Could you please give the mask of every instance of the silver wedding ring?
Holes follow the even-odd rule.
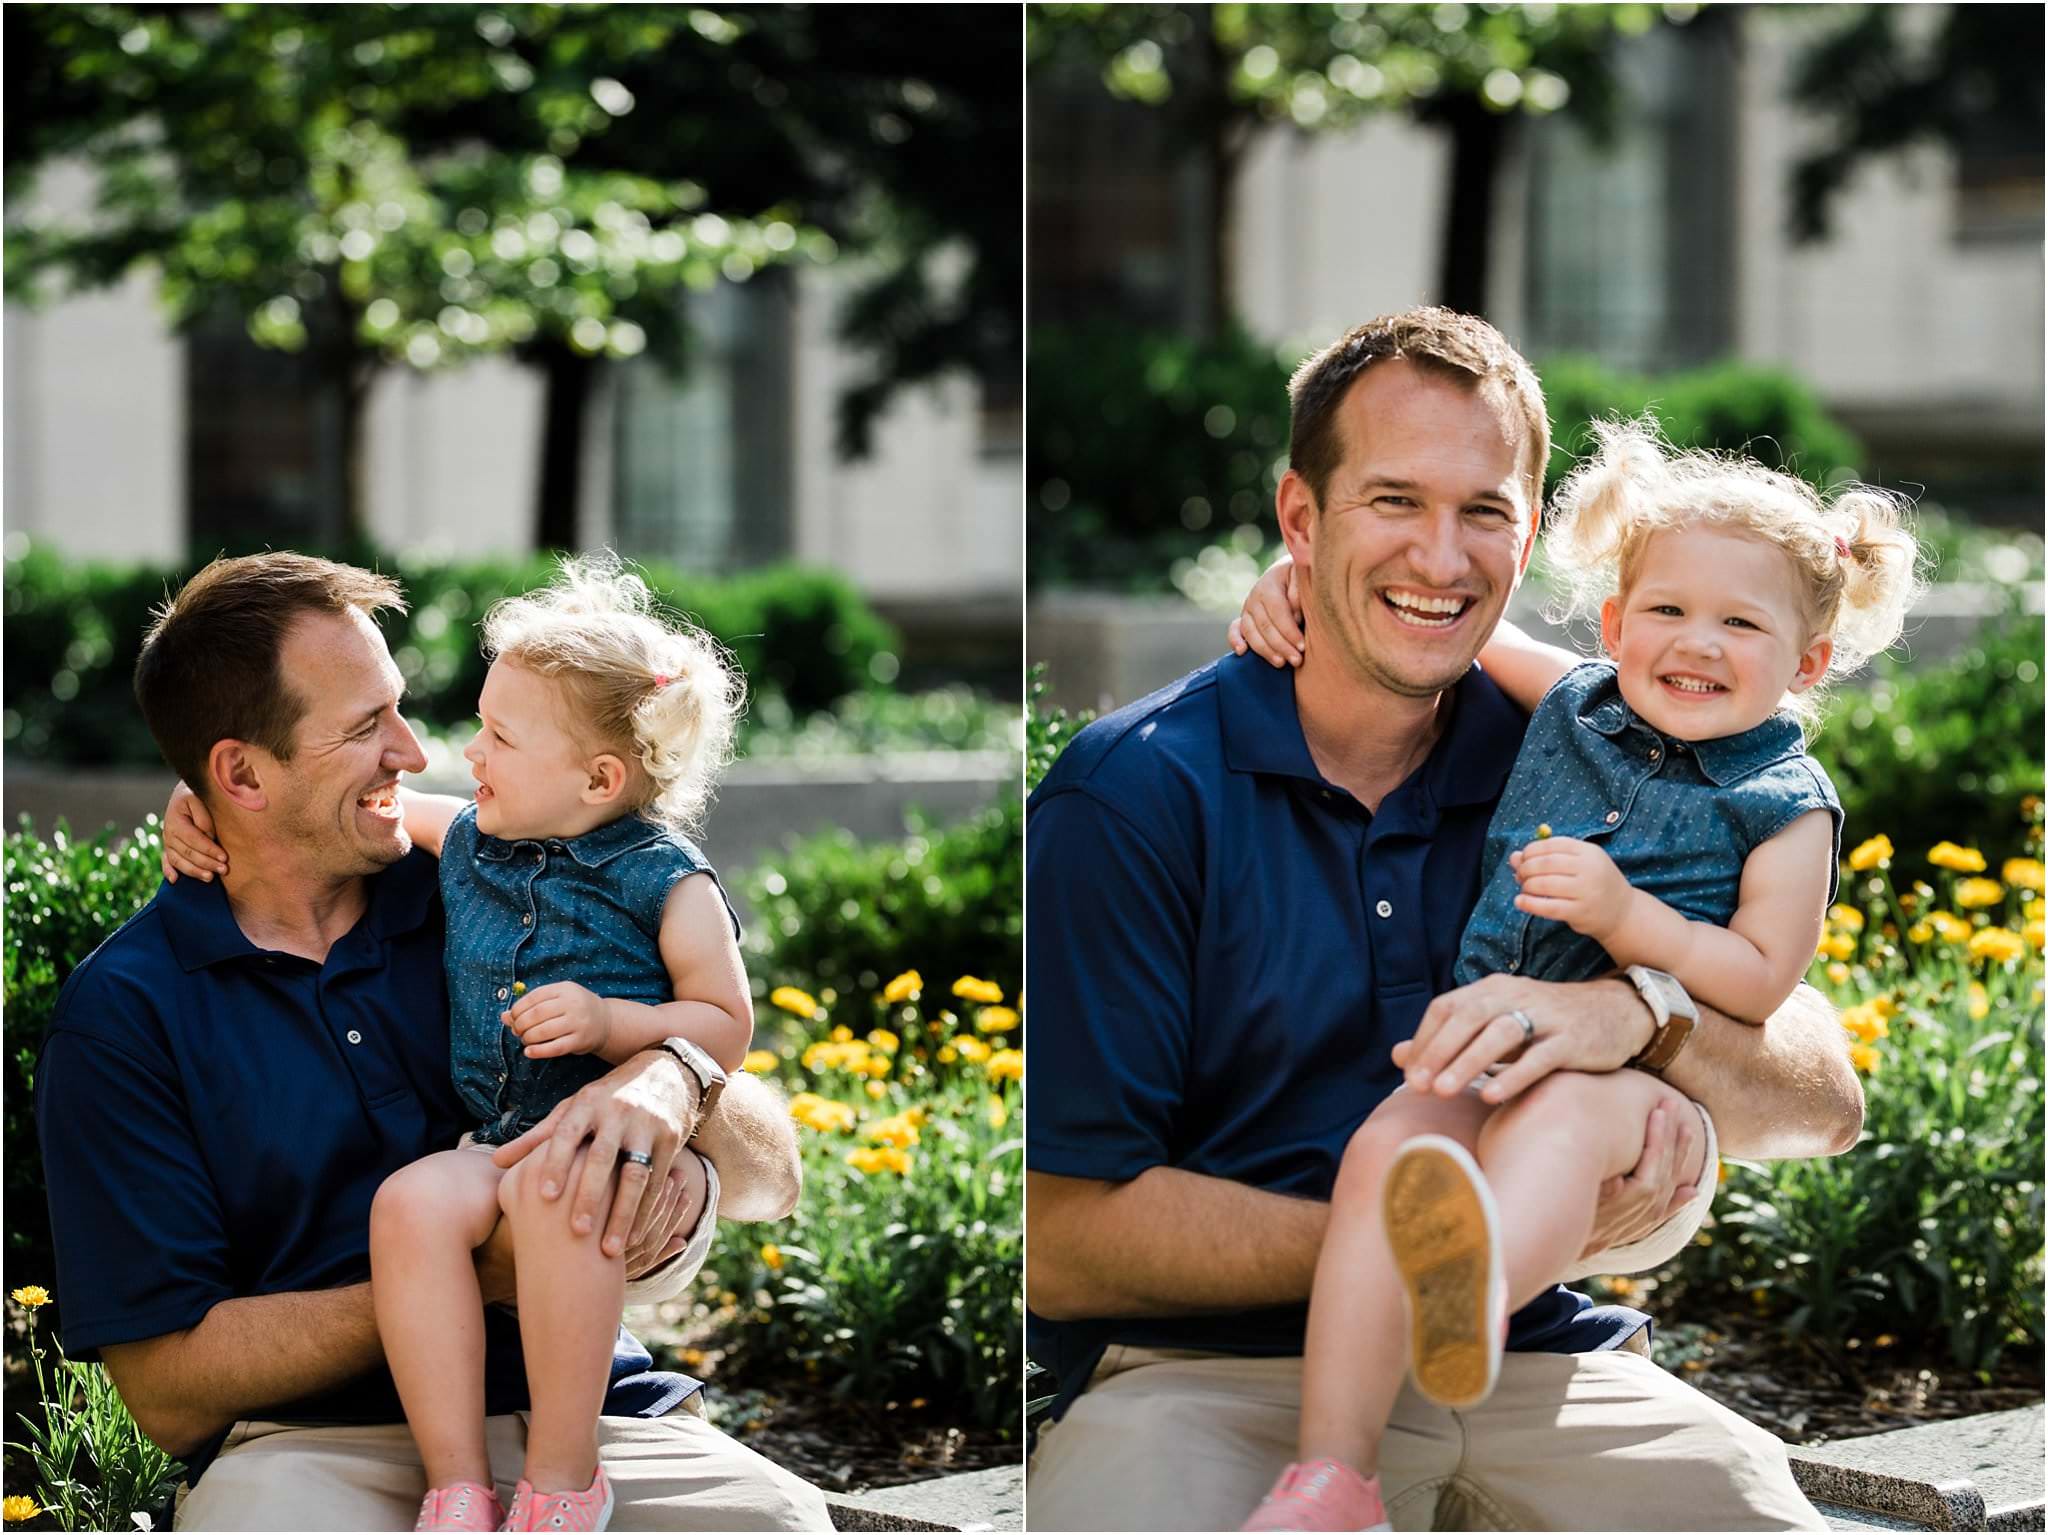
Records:
[[[651,1169],[653,1160],[648,1152],[633,1150],[623,1152],[624,1160]]]
[[[1517,1022],[1521,1027],[1523,1036],[1522,1043],[1524,1047],[1532,1043],[1535,1036],[1535,1026],[1533,1020],[1523,1011],[1518,1009],[1510,1012],[1507,1016]]]

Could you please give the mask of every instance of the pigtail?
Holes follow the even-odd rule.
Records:
[[[1829,524],[1835,532],[1834,553],[1841,567],[1841,588],[1833,635],[1837,654],[1830,670],[1847,674],[1897,641],[1906,617],[1925,587],[1919,570],[1920,550],[1908,524],[1905,500],[1888,492],[1858,484],[1838,493],[1829,508]]]
[[[632,713],[632,729],[640,760],[657,789],[647,810],[659,820],[683,830],[695,829],[709,803],[716,774],[731,761],[735,728],[744,706],[745,688],[741,676],[710,637],[692,626],[671,628],[656,652],[658,669],[647,678],[647,693]]]
[[[1560,588],[1552,617],[1561,623],[1597,611],[1605,598],[1613,593],[1657,501],[1656,488],[1667,475],[1667,462],[1654,418],[1647,416],[1633,420],[1613,419],[1590,422],[1598,450],[1575,467],[1556,489],[1545,538],[1549,568]]]

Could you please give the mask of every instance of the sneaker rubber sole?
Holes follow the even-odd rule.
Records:
[[[1442,1136],[1417,1136],[1402,1147],[1389,1170],[1382,1201],[1383,1225],[1406,1292],[1411,1330],[1411,1370],[1417,1389],[1436,1404],[1453,1408],[1473,1406],[1488,1397],[1497,1379],[1502,1345],[1502,1272],[1497,1209],[1482,1172],[1464,1146]]]

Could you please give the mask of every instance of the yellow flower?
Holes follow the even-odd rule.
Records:
[[[1989,1015],[1990,1001],[1987,990],[1980,982],[1972,981],[1967,988],[1967,1006],[1968,1016],[1974,1021],[1980,1021]]]
[[[854,1038],[851,1029],[844,1025],[834,1026],[828,1036],[829,1041],[836,1043],[848,1043]]]
[[[835,1040],[815,1042],[805,1049],[802,1056],[802,1064],[807,1071],[840,1070],[856,1073],[865,1072],[871,1059],[869,1046],[863,1041]]]
[[[1898,1013],[1898,1005],[1895,999],[1888,994],[1884,994],[1875,998],[1868,1004],[1877,1014],[1881,1018],[1888,1019]]]
[[[951,1064],[958,1060],[958,1052],[951,1044],[941,1048],[937,1053],[937,1060],[942,1064]]]
[[[11,1291],[10,1297],[15,1303],[29,1310],[34,1310],[51,1303],[52,1297],[44,1287],[37,1285],[29,1285]]]
[[[1867,1074],[1876,1071],[1881,1059],[1880,1052],[1872,1046],[1860,1043],[1851,1044],[1849,1051],[1852,1064],[1857,1071]]]
[[[973,1063],[977,1063],[988,1060],[992,1049],[989,1045],[972,1035],[960,1035],[953,1039],[950,1046],[959,1057]]]
[[[1988,960],[1995,963],[2007,963],[2018,959],[2023,955],[2026,945],[2021,936],[2004,927],[1992,926],[1975,933],[1968,941],[1968,953],[1973,960]]]
[[[905,1148],[919,1143],[920,1135],[917,1127],[903,1114],[872,1122],[866,1128],[865,1133],[868,1138],[879,1143]]]
[[[989,1006],[981,1009],[977,1017],[976,1028],[980,1033],[989,1034],[1005,1033],[1015,1028],[1020,1020],[1016,1010],[1002,1006]]]
[[[878,1100],[886,1096],[888,1089],[882,1081],[870,1080],[864,1084],[865,1093],[871,1098]]]
[[[1927,920],[1944,940],[1954,943],[1964,943],[1969,940],[1972,930],[1968,923],[1951,912],[1938,909],[1927,913]]]
[[[2038,897],[2027,901],[2023,904],[2022,911],[2024,917],[2030,920],[2041,920],[2048,915],[2048,900]]]
[[[856,1121],[855,1111],[850,1105],[812,1093],[806,1092],[794,1095],[790,1100],[789,1107],[792,1118],[809,1128],[823,1132],[851,1129]]]
[[[785,1260],[779,1247],[773,1243],[766,1243],[760,1247],[760,1256],[765,1265],[771,1270],[778,1271],[783,1268]]]
[[[680,1362],[693,1369],[703,1366],[707,1357],[703,1350],[696,1348],[687,1348],[680,1351],[679,1356]]]
[[[2040,860],[2029,858],[2012,858],[2002,864],[2001,877],[2007,885],[2038,893],[2048,889],[2048,874]]]
[[[2027,921],[2023,929],[2023,937],[2038,951],[2044,949],[2044,920],[2038,917]]]
[[[865,1072],[869,1077],[878,1078],[887,1076],[893,1067],[889,1057],[881,1055],[870,1055],[861,1060],[854,1069]]]
[[[1926,944],[1934,935],[1934,930],[1932,924],[1926,921],[1920,921],[1909,928],[1906,935],[1908,940],[1916,944]]]
[[[1866,924],[1864,914],[1855,907],[1838,904],[1829,908],[1827,915],[1828,921],[1852,933],[1862,932]]]
[[[775,988],[770,994],[769,999],[772,1005],[803,1018],[810,1019],[818,1016],[819,1006],[815,998],[808,993],[793,986],[784,985]]]
[[[996,1004],[1003,1001],[1004,994],[998,985],[972,976],[960,976],[952,987],[952,995],[970,1001],[985,1004]]]
[[[1847,983],[1851,975],[1851,971],[1847,965],[1837,961],[1829,964],[1826,969],[1826,974],[1829,980],[1835,984],[1839,985]]]
[[[914,1105],[902,1111],[901,1117],[907,1122],[913,1125],[921,1126],[927,1122],[928,1117],[927,1112],[923,1107]]]
[[[1895,852],[1889,837],[1881,834],[1861,843],[1849,854],[1849,862],[1852,869],[1860,873],[1887,864]]]
[[[1006,1125],[1009,1117],[1008,1105],[1000,1094],[990,1094],[987,1101],[987,1121],[991,1128],[1000,1130]]]
[[[1856,947],[1855,939],[1848,935],[1829,932],[1823,935],[1818,948],[1819,954],[1840,961],[1845,961],[1854,955]]]
[[[894,1054],[900,1047],[900,1037],[887,1029],[878,1028],[868,1033],[867,1041],[873,1048],[885,1054]]]
[[[22,1495],[6,1495],[0,1502],[0,1516],[8,1522],[22,1522],[33,1518],[44,1511],[31,1496]]]
[[[1841,1026],[1851,1035],[1867,1044],[1888,1036],[1888,1026],[1885,1015],[1875,1002],[1848,1007],[1841,1015]]]
[[[913,1161],[906,1152],[890,1146],[872,1146],[857,1149],[846,1154],[844,1160],[858,1171],[870,1175],[886,1171],[904,1174],[910,1170]]]
[[[752,1073],[761,1074],[774,1071],[779,1063],[779,1057],[775,1052],[764,1049],[749,1050],[742,1063],[742,1070]]]
[[[1980,877],[1973,877],[1962,880],[1957,884],[1954,897],[1958,905],[1965,909],[1978,909],[1995,905],[2003,899],[2006,889],[1997,881]]]
[[[1928,860],[1936,866],[1964,873],[1981,873],[1986,869],[1986,863],[1981,852],[1974,848],[1963,847],[1945,840],[1936,844],[1927,854]]]
[[[1014,1049],[1005,1049],[994,1053],[987,1062],[986,1069],[991,1080],[1021,1080],[1023,1065],[1022,1053]]]
[[[923,984],[921,974],[914,969],[903,972],[890,980],[880,994],[884,1005],[895,1005],[920,996]]]

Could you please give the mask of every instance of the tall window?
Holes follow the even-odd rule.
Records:
[[[343,533],[340,400],[305,357],[262,348],[250,341],[238,316],[229,314],[203,320],[190,331],[186,348],[187,476],[190,537],[199,553],[264,543],[280,546],[329,546]]]

